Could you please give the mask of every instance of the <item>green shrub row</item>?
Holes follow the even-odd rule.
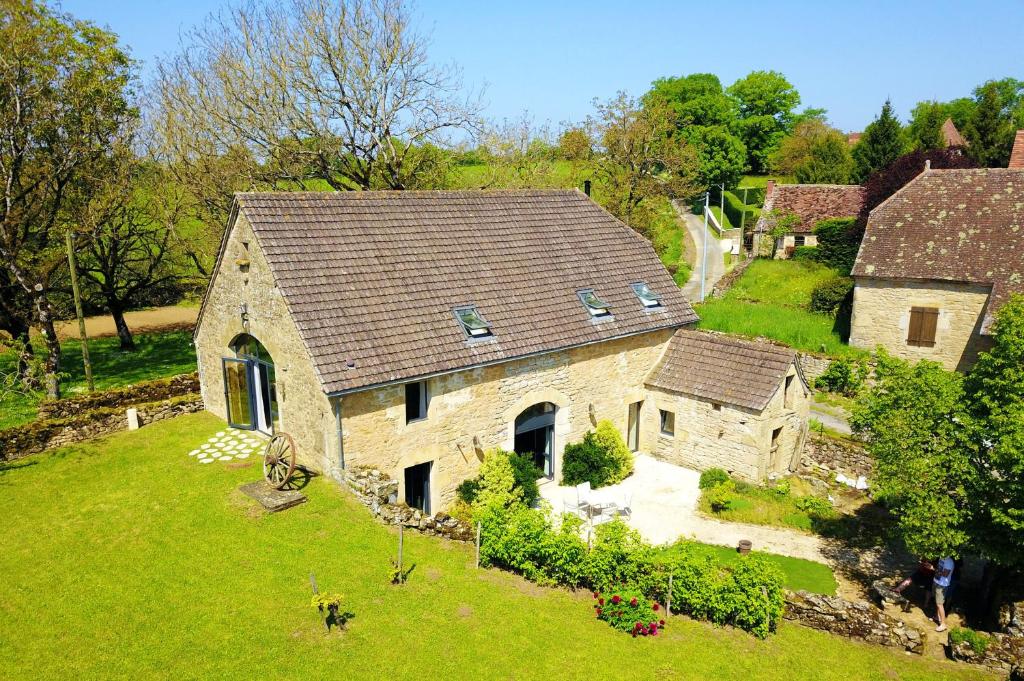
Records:
[[[869,374],[867,362],[863,360],[857,361],[846,359],[837,359],[832,361],[826,371],[817,378],[814,385],[816,389],[840,394],[851,397],[857,394],[863,386]]]
[[[809,308],[811,312],[834,315],[838,314],[844,306],[851,305],[854,286],[854,282],[851,278],[844,276],[837,276],[828,279],[816,285],[812,290]]]
[[[633,456],[618,430],[611,421],[601,420],[594,431],[588,431],[581,442],[566,444],[562,460],[562,485],[573,486],[586,482],[596,488],[621,482],[633,472]]]
[[[725,194],[724,211],[729,220],[734,227],[739,227],[743,225],[747,228],[752,228],[757,221],[760,211],[742,202],[742,199],[732,192],[726,190]],[[745,223],[743,216],[746,212],[746,216]]]
[[[542,470],[538,468],[530,456],[511,452],[502,452],[509,460],[515,481],[515,487],[521,491],[523,502],[528,506],[532,506],[539,500],[540,496],[538,481],[544,474]],[[481,484],[481,475],[465,480],[456,488],[456,494],[458,501],[467,504],[473,504],[477,497]]]

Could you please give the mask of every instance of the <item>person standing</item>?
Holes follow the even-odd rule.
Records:
[[[947,630],[946,619],[945,606],[954,568],[954,562],[953,558],[947,556],[940,559],[935,567],[935,573],[933,581],[935,599],[937,611],[937,618],[939,625],[936,629],[937,633]]]

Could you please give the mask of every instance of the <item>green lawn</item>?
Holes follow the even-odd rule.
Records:
[[[797,349],[837,356],[859,357],[866,353],[850,347],[844,342],[838,322],[831,316],[809,312],[807,308],[814,285],[835,276],[835,271],[816,263],[803,261],[758,259],[754,261],[722,299],[712,299],[695,307],[701,317],[699,327],[754,337],[765,337],[780,341]]]
[[[263,515],[236,487],[259,476],[255,463],[243,469],[199,464],[185,454],[224,424],[208,414],[197,413],[0,467],[0,514],[6,519],[0,531],[0,641],[0,668],[6,678],[59,679],[170,678],[519,679],[732,679],[917,680],[978,678],[978,671],[938,660],[926,660],[783,623],[778,633],[763,641],[738,631],[674,617],[663,637],[633,639],[594,619],[590,595],[536,586],[505,572],[473,569],[472,547],[406,533],[405,560],[416,565],[408,584],[398,588],[387,583],[397,537],[331,481],[316,478],[306,489],[310,502],[279,514]],[[322,590],[343,593],[345,608],[355,614],[346,631],[326,634],[310,601],[309,573],[314,572]]]
[[[89,340],[90,357],[96,389],[123,387],[142,381],[196,371],[196,360],[190,331],[161,332],[134,336],[138,350],[128,353],[120,351],[118,338],[113,337]],[[86,388],[80,340],[62,341],[61,371],[68,375],[60,382],[64,396],[84,393]],[[0,429],[35,420],[40,396],[13,394],[0,401]],[[0,372],[12,372],[16,358],[12,351],[0,351]],[[34,341],[36,352],[41,354],[45,351],[38,339]]]
[[[794,528],[808,532],[814,531],[821,526],[821,521],[835,521],[839,515],[830,508],[827,502],[822,507],[828,512],[823,515],[816,515],[801,509],[798,504],[801,496],[810,496],[810,490],[803,487],[800,479],[789,479],[790,484],[794,485],[791,494],[779,494],[772,488],[736,481],[733,501],[727,510],[713,511],[710,504],[707,489],[702,494],[698,506],[704,514],[727,521]]]

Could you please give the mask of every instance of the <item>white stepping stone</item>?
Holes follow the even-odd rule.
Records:
[[[199,454],[199,450],[193,450],[188,453],[189,457],[193,457]]]
[[[225,431],[220,431],[215,434],[215,436],[220,437],[225,435],[226,434]]]
[[[202,458],[198,460],[204,464],[212,463],[215,460],[212,458]]]
[[[247,452],[243,452],[236,455],[236,458],[243,459],[248,458],[251,454]]]
[[[218,460],[223,461],[228,461],[232,460],[232,458],[234,457],[230,456],[223,455],[218,457]]]

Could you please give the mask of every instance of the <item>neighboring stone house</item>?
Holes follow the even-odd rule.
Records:
[[[207,409],[238,427],[293,435],[303,465],[330,474],[350,465],[375,467],[398,480],[402,499],[414,507],[438,510],[452,502],[457,484],[476,473],[485,451],[495,446],[530,454],[548,477],[560,480],[562,450],[602,419],[612,420],[635,450],[648,450],[661,440],[651,424],[654,406],[645,382],[677,331],[698,319],[647,241],[578,191],[522,191],[284,193],[238,194],[195,334],[203,398]],[[677,421],[680,436],[699,425],[687,417]],[[771,466],[743,464],[745,476]],[[723,467],[734,456],[723,451]],[[704,459],[716,462],[712,448]]]
[[[817,238],[814,233],[814,228],[819,221],[831,218],[855,217],[862,210],[864,200],[863,189],[860,185],[791,184],[777,184],[773,181],[769,181],[766,188],[765,201],[754,231],[759,244],[757,251],[763,255],[771,255],[773,248],[771,233],[775,226],[777,216],[793,214],[799,218],[793,229],[779,238],[774,250],[776,258],[788,258],[797,246],[817,246]]]
[[[724,468],[734,476],[751,481],[762,481],[769,475],[787,473],[799,464],[807,429],[810,392],[800,371],[795,351],[788,348],[697,331],[681,330],[675,333],[663,357],[646,382],[652,406],[644,417],[644,431],[656,435],[649,441],[652,455],[672,463],[701,470],[713,467]]]
[[[975,361],[978,353],[990,346],[990,329],[995,312],[1014,293],[1024,292],[1024,168],[990,169],[926,170],[871,212],[853,272],[855,285],[850,345],[870,349],[882,345],[892,354],[911,360],[932,359],[951,369],[967,370]]]

